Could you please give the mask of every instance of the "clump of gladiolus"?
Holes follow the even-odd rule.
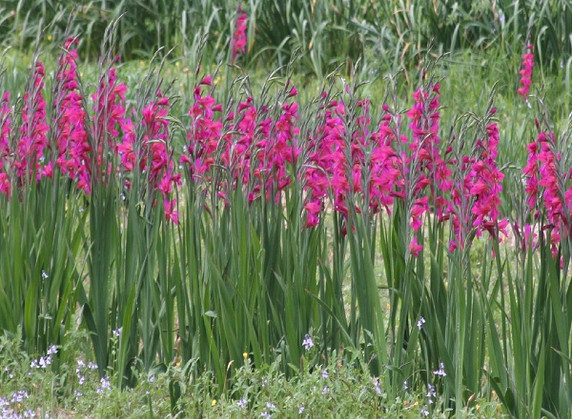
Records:
[[[347,222],[349,211],[391,214],[396,201],[402,202],[407,212],[410,234],[409,251],[414,257],[421,253],[424,220],[430,216],[441,222],[450,222],[452,230],[450,249],[464,248],[471,232],[481,235],[485,230],[497,240],[508,224],[499,213],[503,176],[496,164],[499,130],[495,122],[488,123],[470,153],[453,157],[453,137],[443,144],[440,135],[440,84],[426,79],[414,94],[412,106],[403,116],[384,103],[379,121],[372,121],[369,100],[341,97],[331,99],[325,92],[313,126],[302,139],[296,87],[287,82],[280,100],[271,106],[249,97],[225,108],[212,95],[213,79],[206,75],[194,89],[186,141],[182,152],[175,154],[171,141],[173,133],[169,117],[171,102],[159,89],[137,111],[126,104],[126,85],[119,80],[112,65],[101,75],[96,92],[91,96],[92,110],[87,109],[88,97],[82,96],[77,73],[77,39],[69,39],[65,44],[55,77],[53,100],[54,120],[48,121],[44,96],[44,67],[37,62],[23,101],[21,124],[14,126],[14,107],[7,92],[0,103],[0,191],[9,198],[14,189],[51,176],[56,169],[72,180],[79,189],[89,196],[95,184],[104,183],[118,174],[124,188],[131,189],[135,178],[144,179],[145,193],[153,205],[162,200],[167,220],[179,223],[175,190],[182,184],[182,168],[192,186],[205,189],[215,181],[214,171],[224,167],[226,176],[216,176],[215,195],[228,203],[230,191],[241,190],[251,204],[259,199],[280,202],[284,191],[295,182],[301,182],[303,213],[307,227],[319,226],[327,208],[333,209]],[[558,189],[558,154],[554,154],[554,135],[541,132],[536,142],[529,146],[529,163],[525,169],[530,206],[534,203],[541,187],[549,222],[553,224],[553,243],[557,242],[563,229],[569,225],[567,208],[571,207],[572,189],[562,193]],[[529,53],[524,56],[523,86],[529,88],[533,56]],[[242,35],[237,34],[232,51],[243,51]],[[246,15],[241,14],[236,29],[244,32]]]
[[[152,193],[157,193],[163,198],[166,217],[177,224],[178,220],[173,194],[173,187],[180,184],[181,175],[176,173],[170,141],[168,114],[169,100],[158,91],[155,98],[142,109],[139,124],[134,123],[134,115],[126,115],[126,85],[118,81],[115,68],[110,67],[101,75],[97,90],[91,97],[93,112],[89,112],[85,105],[88,98],[82,95],[77,72],[77,38],[70,38],[65,42],[54,79],[52,98],[53,119],[48,121],[44,96],[44,67],[41,61],[36,61],[32,77],[24,94],[22,110],[16,110],[8,92],[4,93],[0,108],[0,191],[10,199],[15,186],[22,194],[27,184],[51,177],[56,168],[75,183],[79,189],[89,196],[95,184],[107,182],[111,176],[119,176],[125,180],[125,187],[130,188],[130,175],[135,169],[145,174]],[[21,123],[16,127],[14,114],[21,112]],[[114,163],[117,157],[119,164]]]

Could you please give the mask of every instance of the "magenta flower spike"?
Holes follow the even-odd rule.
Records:
[[[241,14],[236,18],[235,27],[231,44],[232,51],[232,55],[231,62],[234,63],[239,55],[240,54],[245,54],[246,50],[247,38],[246,34],[247,24],[247,20],[248,18],[246,13],[240,13],[242,10],[240,7],[237,11]]]
[[[522,59],[520,74],[521,75],[520,82],[520,86],[517,90],[517,93],[526,101],[529,93],[532,82],[532,77],[534,62],[533,45],[529,44],[526,48],[526,52],[523,54]]]

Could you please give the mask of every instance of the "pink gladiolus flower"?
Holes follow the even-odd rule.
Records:
[[[56,93],[57,135],[56,145],[58,154],[56,160],[56,164],[62,172],[78,182],[78,187],[89,194],[91,189],[90,175],[91,171],[91,159],[90,154],[91,150],[85,125],[87,114],[83,107],[83,99],[79,90],[76,62],[78,58],[77,50],[72,47],[79,42],[74,38],[69,38],[64,45],[64,51],[59,59],[59,65],[56,76]]]
[[[47,134],[49,127],[46,120],[46,103],[42,92],[44,85],[44,68],[42,62],[37,62],[34,71],[33,85],[32,89],[24,94],[24,106],[22,110],[22,124],[20,128],[20,137],[17,144],[16,155],[15,159],[13,163],[18,181],[18,185],[22,185],[31,181],[31,177],[35,175],[35,180],[39,181],[42,175],[45,157],[44,153],[48,145]]]
[[[176,202],[177,201],[173,200],[164,199],[164,207],[166,219],[172,222],[176,225],[179,225],[179,214],[177,210],[175,209],[176,207]]]
[[[120,131],[125,115],[125,101],[126,85],[122,83],[117,83],[117,78],[115,68],[111,68],[102,75],[99,81],[99,87],[96,93],[92,97],[95,104],[94,109],[95,110],[92,137],[95,142],[93,145],[91,154],[95,153],[91,160],[95,166],[91,168],[92,182],[106,182],[111,174],[111,162],[108,156],[108,152],[117,152],[117,142],[120,137]]]
[[[554,133],[540,131],[536,141],[528,145],[529,156],[527,164],[523,171],[526,182],[525,189],[528,195],[527,201],[530,209],[538,215],[538,205],[543,204],[546,214],[547,223],[546,228],[550,230],[550,240],[553,257],[557,257],[559,244],[562,237],[568,237],[570,233],[570,220],[572,216],[572,185],[566,190],[560,185],[567,185],[571,176],[570,170],[562,173],[561,168],[561,156],[556,147],[556,138]]]
[[[197,86],[194,91],[195,102],[189,111],[189,115],[191,118],[191,125],[187,136],[188,142],[184,152],[181,156],[180,163],[188,167],[192,181],[206,180],[203,177],[209,172],[214,160],[223,126],[220,118],[215,119],[213,114],[219,110],[214,99],[211,95],[204,96],[200,86]]]
[[[412,240],[409,245],[409,250],[412,256],[416,258],[420,255],[419,254],[423,248],[423,246],[418,243],[417,237],[418,236],[414,235]]]
[[[247,23],[247,17],[246,13],[241,13],[238,17],[235,24],[235,28],[231,45],[232,45],[232,56],[231,61],[233,64],[240,53],[244,54],[246,51],[246,47],[247,39],[246,35]],[[239,7],[239,13],[242,11]]]
[[[0,192],[6,195],[8,199],[10,199],[11,193],[11,181],[9,172],[9,162],[11,155],[10,137],[12,130],[11,124],[12,110],[9,105],[10,96],[8,92],[3,95],[0,107]]]
[[[521,76],[520,81],[521,87],[518,88],[517,92],[526,102],[532,81],[532,75],[534,63],[533,45],[529,44],[526,48],[527,52],[524,53],[522,57],[522,61],[520,73]]]
[[[500,196],[504,175],[496,166],[497,147],[499,142],[499,132],[495,122],[486,127],[486,138],[477,140],[473,153],[469,156],[463,156],[459,168],[463,178],[457,180],[451,195],[452,199],[448,207],[448,212],[451,219],[456,243],[450,248],[453,250],[458,247],[465,249],[465,242],[471,230],[475,231],[477,236],[481,236],[483,231],[488,231],[491,237],[500,240],[499,232],[506,235],[507,220],[499,218]]]

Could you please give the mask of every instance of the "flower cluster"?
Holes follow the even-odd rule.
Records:
[[[557,257],[558,245],[562,237],[569,237],[570,233],[572,213],[572,185],[565,189],[572,176],[572,172],[562,172],[560,163],[563,156],[558,152],[555,133],[540,131],[536,140],[528,145],[529,154],[527,164],[523,170],[526,183],[525,189],[528,196],[527,200],[530,210],[534,213],[535,217],[539,217],[539,200],[543,202],[546,213],[547,225],[550,229],[550,240],[553,257]]]
[[[30,183],[32,180],[39,181],[42,176],[51,177],[53,167],[51,161],[46,164],[46,156],[48,145],[47,132],[50,130],[46,120],[46,104],[43,93],[45,71],[42,62],[38,61],[35,65],[33,76],[33,82],[30,88],[24,93],[24,105],[21,112],[22,118],[22,123],[20,127],[20,135],[17,142],[14,159],[11,163],[13,168],[18,185],[21,186]]]
[[[32,418],[36,416],[36,412],[31,409],[27,409],[23,411],[22,404],[26,402],[30,397],[29,393],[25,390],[19,390],[12,393],[11,397],[8,398],[0,397],[0,417],[5,418],[14,419],[25,418]]]
[[[210,87],[212,82],[210,77],[205,77],[194,91],[195,101],[189,112],[191,119],[188,140],[180,159],[181,164],[187,167],[190,181],[202,187],[208,184],[213,178],[213,169],[221,167],[225,169],[225,175],[217,179],[216,194],[227,202],[230,190],[242,189],[251,202],[262,196],[269,200],[272,196],[278,203],[282,190],[292,182],[292,174],[290,168],[296,163],[300,150],[297,144],[299,129],[296,125],[298,118],[298,104],[286,102],[276,109],[270,109],[265,105],[255,106],[252,96],[247,98],[225,114],[223,120],[221,104],[217,104],[212,95],[203,93],[202,86]],[[295,88],[291,88],[289,97],[295,96]]]
[[[56,347],[52,345],[52,346],[49,347],[47,351],[46,356],[41,356],[41,357],[37,359],[33,359],[30,365],[30,368],[35,369],[44,369],[51,365],[53,360],[53,355],[57,354],[58,351]]]
[[[11,188],[9,161],[11,154],[11,147],[10,145],[12,110],[9,104],[10,102],[10,95],[7,91],[3,96],[0,106],[0,192],[10,198]]]
[[[53,121],[48,122],[44,97],[44,69],[39,61],[23,101],[22,122],[15,130],[12,125],[14,111],[7,93],[0,103],[0,191],[10,198],[13,185],[20,186],[52,175],[54,169],[67,176],[87,195],[95,185],[106,185],[112,178],[119,177],[125,190],[132,191],[150,208],[161,202],[167,219],[178,225],[176,190],[182,183],[182,169],[192,187],[228,202],[231,190],[243,192],[250,203],[260,199],[281,203],[284,191],[294,182],[299,182],[306,226],[317,226],[325,210],[330,207],[342,216],[344,232],[349,221],[348,213],[391,213],[396,200],[404,201],[412,233],[408,252],[416,258],[423,248],[421,231],[425,214],[434,213],[438,221],[452,220],[455,237],[451,247],[463,246],[469,230],[489,231],[494,238],[501,223],[499,212],[502,175],[495,165],[499,137],[497,124],[488,124],[485,138],[479,140],[471,154],[458,161],[450,157],[452,148],[450,144],[443,146],[439,134],[440,108],[440,84],[427,80],[413,95],[414,104],[403,116],[385,104],[379,122],[372,123],[369,100],[356,100],[348,87],[344,96],[333,99],[323,92],[314,125],[301,136],[296,88],[288,81],[279,100],[271,104],[257,102],[250,96],[239,102],[231,101],[225,109],[212,95],[213,81],[208,75],[194,88],[186,145],[176,157],[171,143],[170,100],[158,89],[135,110],[126,103],[126,85],[120,81],[112,64],[102,72],[97,90],[91,97],[93,111],[87,111],[79,84],[77,66],[77,39],[71,38],[66,41],[55,77],[53,95]],[[238,16],[232,52],[244,51],[246,18],[244,13]],[[453,166],[461,167],[462,178],[453,179]],[[408,133],[402,129],[402,117],[407,118]],[[54,138],[54,145],[48,144],[48,138]]]
[[[181,175],[174,172],[175,165],[171,150],[169,150],[169,121],[167,117],[170,104],[168,99],[162,95],[161,91],[156,91],[156,101],[152,101],[143,108],[141,122],[138,127],[131,118],[124,118],[121,122],[121,127],[124,133],[122,142],[117,145],[117,151],[120,157],[123,171],[126,175],[134,172],[143,176],[144,190],[149,192],[158,191],[162,196],[167,219],[178,225],[178,213],[175,208],[176,204],[170,197],[175,187],[181,185]],[[128,189],[132,186],[132,179],[126,178],[125,184]],[[139,127],[142,133],[137,132]]]
[[[246,51],[246,47],[247,39],[246,35],[247,23],[247,14],[242,12],[240,7],[238,11],[239,14],[236,20],[235,25],[235,29],[233,34],[232,43],[232,56],[231,61],[233,64],[240,53],[244,54]]]
[[[417,232],[421,229],[423,216],[433,207],[439,220],[444,220],[447,206],[445,194],[452,189],[451,171],[446,160],[442,157],[440,147],[439,127],[440,113],[439,109],[440,89],[440,83],[427,82],[414,93],[414,106],[405,114],[411,121],[409,125],[412,135],[411,141],[407,144],[411,154],[402,153],[401,170],[406,182],[407,188],[404,192],[407,200],[410,204],[410,226],[414,233],[409,246],[410,254],[416,258],[424,247],[418,242]],[[402,142],[408,142],[408,138],[402,138]],[[445,152],[450,153],[450,147]]]
[[[486,126],[487,137],[477,140],[471,154],[463,156],[458,164],[458,168],[461,175],[452,191],[448,211],[453,224],[454,239],[450,243],[450,251],[458,247],[464,248],[470,231],[475,231],[477,236],[481,235],[483,231],[488,231],[492,237],[499,239],[498,234],[500,232],[506,235],[507,219],[500,219],[500,196],[504,175],[498,168],[496,164],[497,150],[500,138],[497,123],[491,123]],[[490,116],[494,115],[496,109],[492,108]]]
[[[520,82],[521,86],[517,89],[517,93],[526,101],[532,82],[532,75],[534,64],[533,44],[526,45],[526,52],[523,54],[522,59],[520,74],[521,75]]]
[[[77,183],[77,187],[87,194],[91,193],[91,164],[90,157],[91,147],[85,126],[87,115],[83,105],[83,101],[78,80],[77,67],[78,54],[76,49],[72,47],[78,43],[77,38],[69,38],[64,45],[64,52],[59,59],[59,65],[56,76],[56,90],[55,111],[58,116],[56,129],[57,147],[56,163],[62,173],[67,175]]]
[[[78,189],[89,195],[95,185],[106,185],[112,177],[118,176],[124,180],[124,186],[130,188],[136,171],[143,179],[142,194],[154,194],[148,202],[154,206],[161,197],[166,218],[174,223],[178,223],[176,203],[172,198],[175,188],[181,184],[181,175],[175,172],[175,162],[170,146],[169,115],[170,101],[158,91],[142,109],[138,117],[132,109],[128,117],[126,98],[127,86],[118,80],[115,68],[110,66],[102,72],[96,93],[92,94],[93,112],[87,111],[78,76],[77,63],[77,38],[68,38],[64,44],[63,52],[59,59],[53,82],[51,110],[52,120],[48,119],[47,105],[44,98],[45,72],[43,64],[37,60],[28,87],[23,96],[22,108],[17,110],[21,117],[13,127],[15,110],[10,103],[10,93],[4,93],[0,102],[0,192],[10,199],[15,185],[20,191],[32,181],[38,182],[43,178],[52,178],[55,169],[72,180]]]

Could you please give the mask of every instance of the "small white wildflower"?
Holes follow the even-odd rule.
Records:
[[[374,381],[374,386],[376,394],[381,395],[382,393],[379,383],[379,381],[376,377]]]
[[[421,330],[423,326],[426,322],[427,321],[423,318],[425,317],[420,317],[420,318],[417,323],[417,326],[419,330]]]
[[[267,402],[266,405],[267,408],[270,409],[276,409],[276,407],[273,403],[269,402]]]
[[[270,413],[265,410],[261,413],[261,417],[266,418],[270,418],[273,416]]]
[[[423,407],[420,412],[422,416],[427,417],[429,416],[429,411],[424,407]]]
[[[240,409],[245,409],[247,407],[247,403],[248,403],[246,399],[244,397],[237,402],[238,407],[242,408]]]
[[[98,367],[96,363],[90,361],[88,364],[88,369],[94,370],[99,368]]]
[[[429,383],[427,384],[428,390],[427,397],[436,397],[437,395],[435,389],[435,387]]]
[[[148,378],[148,382],[151,383],[155,382],[155,377],[156,376],[152,375]]]
[[[106,391],[111,390],[111,384],[108,377],[102,377],[100,381],[100,387],[95,391],[99,394],[103,394]]]
[[[46,270],[42,270],[42,274],[41,275],[44,280],[49,278],[48,274],[44,271]]]
[[[29,398],[29,394],[24,390],[20,390],[13,393],[11,400],[11,403],[14,404],[18,403],[22,403],[24,400]]]
[[[300,415],[304,412],[305,408],[304,406],[300,406],[298,410],[298,414]]]
[[[314,343],[310,335],[308,334],[306,334],[304,339],[302,343],[303,346],[306,351],[310,350],[314,345]]]
[[[329,374],[327,370],[323,369],[325,370],[322,370],[322,374],[321,374],[323,379],[325,379],[329,378]]]
[[[405,380],[403,385],[403,389],[406,390],[410,389],[409,388],[408,385],[408,381],[406,380]]]
[[[441,367],[437,370],[433,371],[433,374],[439,376],[445,377],[447,375],[444,369],[444,365],[441,361],[440,366]]]
[[[114,337],[119,338],[121,336],[122,328],[123,327],[119,327],[119,328],[113,330],[112,333]]]
[[[45,358],[44,357],[40,357],[39,363],[40,367],[44,369],[49,365],[51,364],[51,361],[49,357]]]
[[[322,391],[322,394],[326,394],[329,393],[330,390],[328,386],[325,386]]]
[[[55,345],[51,345],[48,349],[47,351],[47,355],[53,355],[57,354],[58,350],[56,346]]]

